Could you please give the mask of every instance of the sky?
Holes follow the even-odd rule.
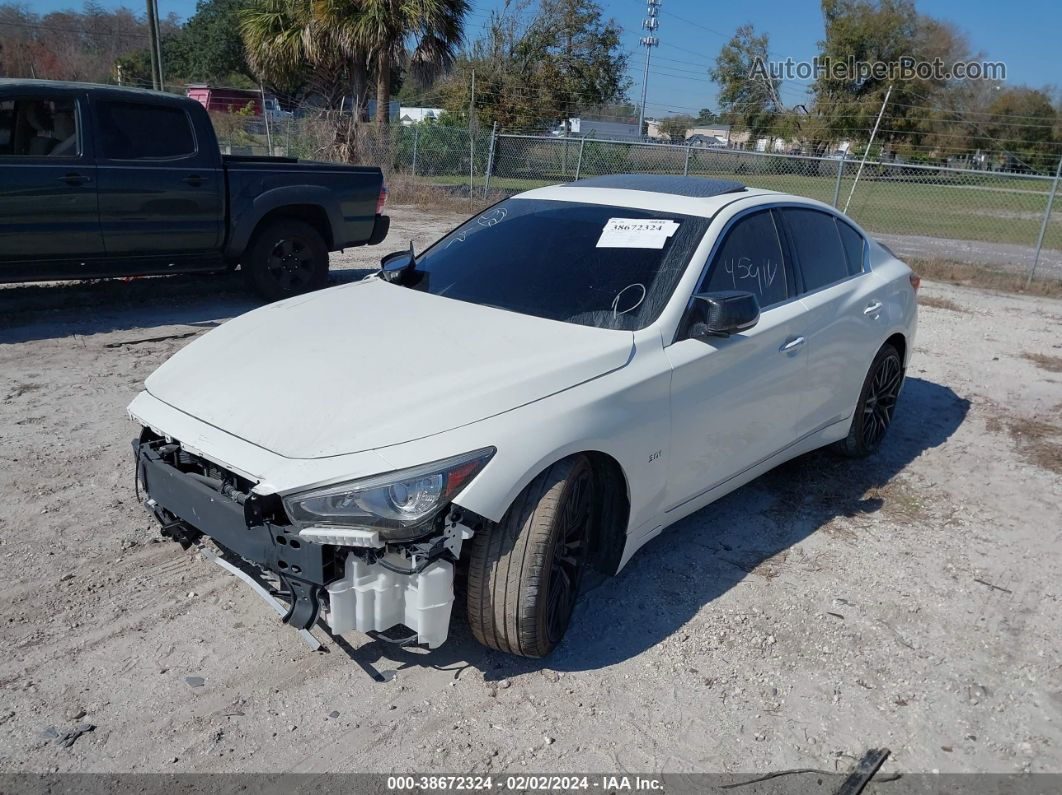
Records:
[[[710,3],[705,0],[663,0],[658,18],[660,45],[652,50],[645,115],[654,116],[696,112],[703,107],[714,108],[717,90],[705,73],[720,49],[739,25],[752,21],[759,33],[768,33],[771,56],[778,59],[810,60],[818,51],[817,43],[824,34],[819,0],[752,1],[732,0],[727,3]],[[1062,29],[1062,4],[1055,0],[1016,0],[1008,4],[993,0],[916,0],[919,12],[954,23],[968,38],[972,51],[982,53],[986,59],[1004,61],[1007,65],[1007,84],[1062,88],[1062,60],[1059,56],[1058,32]],[[607,13],[624,28],[623,45],[630,55],[631,100],[639,102],[646,50],[638,45],[646,9],[645,0],[599,0]],[[502,6],[505,0],[473,0],[466,34],[473,39],[494,9]],[[195,0],[158,0],[161,15],[173,12],[184,19],[194,13]],[[783,103],[790,106],[806,99],[806,84],[787,80],[780,93]],[[80,5],[70,0],[33,0],[29,5],[39,13]],[[98,0],[105,7],[127,6],[142,12],[143,3],[115,0]]]

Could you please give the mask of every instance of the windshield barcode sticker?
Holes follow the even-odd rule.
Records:
[[[679,223],[672,220],[610,218],[605,226],[597,243],[597,248],[623,248],[662,249],[668,238],[672,236],[679,227]]]

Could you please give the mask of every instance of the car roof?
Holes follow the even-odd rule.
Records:
[[[748,187],[741,183],[735,181],[698,177],[649,174],[616,174],[600,176],[564,183],[564,187],[612,188],[644,191],[700,198],[747,191]]]
[[[539,199],[609,205],[711,217],[723,207],[734,202],[766,196],[773,196],[783,200],[802,201],[801,197],[792,197],[772,191],[749,187],[737,182],[700,177],[642,174],[619,174],[589,178],[531,190],[515,195],[520,199]]]

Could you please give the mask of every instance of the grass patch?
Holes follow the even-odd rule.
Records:
[[[970,312],[957,303],[949,299],[925,295],[920,295],[918,299],[919,306],[925,306],[947,310],[955,312],[968,314]]]
[[[1051,356],[1035,353],[1025,353],[1022,357],[1034,363],[1040,368],[1050,372],[1058,373],[1062,373],[1062,357]]]
[[[1042,420],[1033,418],[1023,418],[1010,421],[1009,431],[1019,450],[1027,460],[1035,465],[1058,474],[1062,474],[1062,428]]]
[[[482,185],[476,185],[474,190],[470,191],[467,183],[434,183],[412,178],[406,175],[394,174],[387,180],[388,192],[388,201],[395,204],[410,205],[423,209],[450,211],[473,214],[495,203],[507,195],[492,189],[485,196]]]
[[[1056,298],[1062,298],[1062,280],[1041,277],[1026,287],[1026,275],[999,270],[984,266],[939,259],[913,259],[906,260],[913,270],[925,279],[1001,292]]]

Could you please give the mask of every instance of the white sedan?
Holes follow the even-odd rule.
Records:
[[[410,250],[385,257],[380,273],[365,280],[281,301],[231,320],[181,350],[149,377],[128,411],[144,428],[135,445],[138,487],[165,534],[187,546],[211,538],[229,563],[276,583],[286,600],[285,620],[303,629],[322,621],[335,634],[357,630],[435,648],[447,638],[457,563],[465,581],[469,625],[477,640],[495,649],[536,658],[548,654],[564,636],[586,566],[615,574],[643,544],[669,526],[788,459],[829,444],[851,457],[876,451],[892,420],[915,336],[917,275],[848,218],[818,201],[699,178],[616,175],[528,191],[478,214],[420,254]]]

